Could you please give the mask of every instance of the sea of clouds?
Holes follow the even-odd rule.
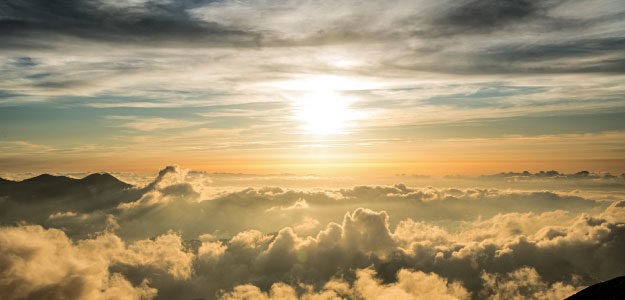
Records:
[[[3,180],[0,184],[0,292],[2,299],[431,299],[512,299],[517,298],[562,299],[589,285],[625,274],[625,177],[608,174],[509,173],[488,176],[435,178],[403,175],[388,179],[405,184],[356,185],[343,177],[341,186],[329,187],[332,180],[315,176],[216,174],[189,171],[171,165],[149,180],[136,177],[132,186],[102,174],[81,179],[45,176],[19,181]]]

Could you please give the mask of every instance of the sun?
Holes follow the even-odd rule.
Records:
[[[351,122],[357,119],[357,113],[350,109],[350,105],[354,102],[354,99],[340,94],[339,92],[331,90],[319,90],[305,93],[298,97],[294,104],[295,110],[295,119],[301,122],[300,128],[309,134],[318,135],[347,134]]]
[[[352,108],[353,104],[359,99],[353,95],[346,95],[351,91],[355,91],[360,90],[367,86],[367,83],[353,78],[338,76],[299,76],[297,79],[279,83],[280,88],[292,92],[290,96],[294,110],[294,119],[299,121],[301,130],[305,133],[315,135],[324,135],[347,134],[353,130],[356,122],[355,121],[364,117],[364,112],[357,111]]]

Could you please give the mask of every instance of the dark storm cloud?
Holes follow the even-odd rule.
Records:
[[[445,73],[469,75],[474,74],[556,74],[579,73],[614,73],[621,74],[625,71],[625,40],[622,36],[609,36],[603,37],[576,39],[563,39],[559,37],[553,41],[527,41],[521,40],[485,47],[479,47],[462,52],[443,54],[431,54],[432,60],[414,60],[411,56],[401,56],[387,61],[388,67]],[[444,48],[440,50],[454,51],[453,48]]]
[[[451,5],[443,15],[434,22],[442,32],[448,34],[489,32],[502,29],[506,25],[524,21],[541,16],[545,15],[547,8],[547,1],[535,0],[471,0],[467,1],[453,1]]]
[[[469,37],[477,40],[476,46],[480,47],[484,43],[489,43],[489,38],[514,39],[525,41],[523,35],[534,34],[549,35],[553,34],[575,39],[576,35],[581,31],[597,26],[618,22],[622,19],[623,12],[617,9],[612,13],[600,16],[590,14],[583,17],[577,16],[562,16],[557,14],[558,10],[572,2],[545,0],[464,0],[458,1],[441,2],[432,12],[424,16],[412,16],[398,22],[399,26],[413,29],[408,31],[411,36],[441,43],[440,46],[428,45],[422,49],[426,53],[447,48],[445,42]]]
[[[226,1],[109,1],[101,0],[79,1],[10,0],[0,3],[0,47],[7,51],[37,51],[31,54],[14,54],[6,76],[13,89],[24,89],[24,81],[13,79],[26,78],[27,89],[59,92],[65,94],[83,89],[88,93],[102,90],[114,91],[119,83],[116,78],[145,72],[177,70],[182,65],[200,66],[225,64],[235,73],[220,80],[240,83],[259,80],[249,74],[236,74],[239,64],[262,70],[264,78],[280,77],[292,71],[330,73],[341,71],[334,67],[314,62],[302,63],[296,57],[300,50],[294,50],[294,63],[286,59],[282,51],[303,47],[308,51],[326,51],[320,46],[343,47],[362,45],[362,59],[368,63],[352,71],[358,74],[383,76],[391,71],[405,70],[468,75],[477,74],[511,74],[622,73],[625,69],[622,32],[623,9],[610,3],[596,4],[604,9],[583,15],[569,12],[576,2],[516,0],[512,1],[490,0],[438,1],[427,3],[398,0],[385,5],[374,2],[357,2],[295,1],[275,2],[255,1],[248,2]],[[232,52],[238,57],[248,57],[244,62],[229,60],[225,57],[203,60],[210,56],[189,56],[182,49],[219,47],[219,51],[264,47],[268,56],[260,60],[254,57],[259,53]],[[72,54],[86,51],[101,61],[59,64],[50,62],[60,48]],[[123,43],[124,48],[118,48],[114,57],[101,56],[100,49]],[[180,48],[166,53],[167,59],[163,59],[158,49]],[[141,56],[145,63],[131,62]],[[148,53],[135,51],[145,46]],[[40,78],[34,74],[52,74]],[[186,81],[175,85],[179,90]]]
[[[23,95],[16,93],[15,93],[8,91],[0,90],[0,99],[7,98],[12,98],[16,97],[23,96]]]
[[[13,64],[18,67],[29,67],[36,66],[38,63],[30,57],[19,57],[14,60]]]
[[[610,37],[572,40],[540,44],[520,44],[488,49],[477,57],[486,66],[490,61],[492,65],[491,71],[510,72],[543,73],[580,73],[589,72],[612,73],[621,73],[625,71],[625,37],[614,36]],[[562,60],[586,59],[577,63],[562,63]],[[545,65],[532,65],[532,63],[548,63]],[[561,63],[550,63],[551,60],[559,60]],[[508,67],[502,62],[508,62],[512,67]]]
[[[532,44],[521,45],[498,48],[489,49],[489,57],[496,59],[505,60],[538,61],[546,59],[593,56],[599,54],[603,55],[619,53],[624,55],[625,51],[625,37],[617,36],[611,37],[584,39],[580,39],[573,41],[566,41],[558,43]]]
[[[134,3],[130,2],[125,6],[117,6],[112,2],[100,1],[54,0],[50,1],[42,0],[12,1],[12,0],[0,2],[0,35],[4,41],[2,47],[17,48],[28,46],[37,47],[44,41],[65,36],[91,40],[110,42],[167,44],[173,46],[170,42],[218,44],[246,44],[255,43],[260,35],[193,19],[185,10],[209,1],[150,1]]]
[[[388,21],[395,27],[385,28],[358,28],[369,23],[371,17],[379,17],[374,14],[376,6],[352,7],[350,13],[341,18],[331,18],[317,30],[296,38],[284,36],[275,29],[263,29],[262,24],[249,24],[233,22],[227,25],[195,16],[189,11],[199,8],[206,8],[213,4],[231,5],[235,2],[202,0],[190,1],[162,1],[154,0],[123,2],[96,0],[85,1],[69,0],[28,0],[24,1],[11,0],[0,3],[0,33],[6,38],[5,47],[20,47],[28,40],[37,45],[37,39],[48,39],[48,34],[111,42],[150,43],[177,46],[169,42],[193,42],[220,45],[275,45],[279,46],[331,44],[353,41],[390,41],[394,39],[405,37],[405,32],[416,32],[410,28],[418,24],[417,36],[423,36],[427,39],[439,37],[448,38],[452,35],[479,33],[489,33],[505,29],[508,25],[533,22],[545,32],[564,30],[582,22],[587,27],[596,23],[605,22],[605,18],[592,18],[588,20],[579,20],[550,17],[547,13],[561,3],[554,1],[515,0],[511,1],[493,0],[478,0],[441,2],[434,10],[431,16],[420,16],[422,9],[417,6],[414,14],[394,20],[392,13]],[[261,2],[245,4],[250,8],[265,12],[268,21],[273,17],[282,17],[274,7]],[[283,3],[285,11],[292,10],[294,16],[299,13],[298,6],[307,4],[306,2]],[[316,6],[323,7],[328,3],[319,1]],[[234,13],[233,18],[241,18]],[[339,5],[337,9],[346,8]]]

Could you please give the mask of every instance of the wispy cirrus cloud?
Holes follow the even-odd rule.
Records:
[[[372,140],[401,147],[401,141],[430,137],[447,138],[453,135],[475,140],[498,131],[495,137],[579,134],[604,134],[625,129],[613,116],[623,112],[623,8],[618,1],[603,0],[591,5],[583,1],[501,1],[497,0],[423,1],[396,0],[385,3],[370,1],[189,1],[67,1],[11,1],[1,4],[0,29],[4,42],[0,52],[0,105],[5,107],[2,126],[20,134],[7,141],[25,141],[57,148],[69,147],[68,134],[47,134],[19,125],[16,111],[35,112],[21,116],[42,128],[42,116],[36,109],[46,109],[56,127],[72,128],[72,136],[88,136],[86,144],[108,145],[124,141],[150,140],[146,133],[165,129],[170,148],[199,149],[296,149],[282,157],[297,156],[302,145],[321,145],[310,128],[322,128],[324,124],[342,124],[347,126],[333,131],[349,134],[330,137],[340,145],[369,143],[368,154],[386,151]],[[339,113],[312,105],[297,106],[301,101],[315,103],[319,95],[333,95],[337,99],[349,99]],[[314,114],[319,121],[304,120],[301,107],[324,112]],[[142,121],[112,120],[109,116],[138,116]],[[229,141],[223,140],[224,130],[238,130]],[[527,149],[519,157],[526,159],[538,155]],[[186,137],[195,136],[203,138],[201,142]],[[572,153],[562,159],[577,159]],[[202,156],[218,155],[204,151]],[[331,142],[324,147],[336,149]]]
[[[147,118],[135,116],[108,116],[107,118],[111,120],[117,120],[121,122],[115,126],[128,128],[140,131],[149,131],[180,128],[193,127],[204,124],[207,122],[197,121],[192,121],[171,119],[161,118]]]

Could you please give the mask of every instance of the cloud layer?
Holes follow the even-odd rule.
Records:
[[[625,247],[625,200],[608,190],[603,191],[613,196],[595,200],[553,192],[503,191],[495,189],[413,188],[404,185],[388,186],[364,186],[316,191],[285,190],[278,188],[247,189],[202,199],[200,188],[209,189],[205,181],[197,181],[197,175],[174,166],[163,169],[152,182],[143,187],[120,186],[127,196],[109,206],[89,207],[77,206],[69,211],[53,211],[44,196],[22,208],[12,203],[0,229],[0,292],[6,299],[82,299],[172,299],[385,299],[408,297],[419,299],[481,299],[524,298],[561,299],[593,283],[621,275],[625,265],[621,254]],[[73,186],[70,191],[79,191],[81,180],[56,178],[56,189]],[[3,204],[25,201],[24,194],[3,195]],[[119,195],[115,185],[92,195],[94,200],[113,192]],[[62,198],[66,208],[86,199]],[[37,207],[50,213],[43,219],[37,216]],[[100,174],[104,178],[91,189],[113,180]],[[581,180],[575,176],[549,180]],[[593,179],[586,180],[616,180],[603,176]],[[487,183],[493,182],[491,177],[481,177]]]

